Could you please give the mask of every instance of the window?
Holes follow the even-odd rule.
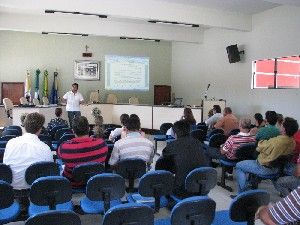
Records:
[[[252,83],[251,88],[300,88],[300,56],[292,56],[288,57],[284,57],[272,59],[261,60],[257,60],[252,62]]]

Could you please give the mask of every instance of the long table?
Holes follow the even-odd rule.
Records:
[[[151,129],[159,129],[161,124],[165,122],[169,122],[173,123],[182,117],[184,108],[182,107],[178,108],[162,106],[141,105],[119,104],[93,104],[91,105],[81,105],[81,114],[87,118],[90,124],[94,124],[94,120],[91,114],[91,112],[94,107],[98,107],[101,111],[103,117],[104,123],[120,124],[120,115],[124,113],[131,114],[137,114],[141,120],[141,124],[142,128]],[[20,116],[24,113],[38,112],[45,115],[45,125],[53,118],[55,118],[55,108],[62,107],[63,111],[62,118],[67,120],[67,114],[64,106],[48,106],[50,107],[31,108],[17,107],[13,108],[13,125],[20,125]],[[195,118],[197,122],[202,122],[202,108],[192,108],[193,113]]]

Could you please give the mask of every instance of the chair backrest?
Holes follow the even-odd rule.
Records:
[[[235,154],[236,158],[240,161],[245,160],[253,160],[257,158],[256,155],[256,143],[247,143],[242,145],[237,149]]]
[[[33,182],[31,187],[30,190],[30,199],[33,204],[40,206],[49,206],[50,210],[52,210],[56,209],[56,205],[59,204],[65,203],[70,201],[72,197],[72,194],[71,185],[67,178],[66,178],[59,176],[49,176],[47,177],[43,177],[39,178]]]
[[[63,135],[58,141],[58,146],[64,142],[72,139],[75,138],[75,134],[71,134],[67,133]]]
[[[227,137],[228,135],[228,137],[232,135],[237,135],[240,131],[240,129],[233,129],[228,133]]]
[[[26,169],[25,174],[25,178],[26,182],[30,185],[36,180],[39,178],[43,177],[52,176],[59,176],[60,173],[58,164],[57,164],[53,162],[38,162],[32,164]]]
[[[130,97],[129,100],[129,104],[139,104],[139,99],[136,97]]]
[[[96,175],[89,179],[87,183],[86,194],[87,198],[91,200],[92,201],[102,201],[104,202],[104,206],[105,212],[110,208],[110,201],[115,199],[119,199],[123,197],[125,193],[125,180],[120,175],[107,173],[102,173],[104,174],[100,174]]]
[[[128,203],[124,204],[115,206],[108,210],[104,216],[102,225],[153,225],[154,223],[154,219],[153,210],[149,207],[145,205],[133,203]]]
[[[175,179],[174,175],[171,172],[163,170],[155,170],[157,171],[152,171],[145,174],[144,174],[140,180],[139,185],[138,191],[141,196],[150,197],[154,197],[155,199],[155,211],[158,211],[160,207],[160,198],[161,196],[168,195],[172,194],[173,186],[173,184]]]
[[[47,97],[43,96],[45,97],[42,97],[43,106],[44,105],[49,105],[49,101]]]
[[[166,134],[167,131],[172,127],[173,127],[173,124],[171,123],[163,123],[163,125],[162,123],[160,127],[160,131],[162,134]]]
[[[270,199],[270,195],[267,191],[263,190],[251,190],[242,193],[235,197],[232,202],[229,209],[229,214],[232,221],[239,222],[249,222],[253,224],[255,219],[255,214],[258,208],[263,205],[267,205],[269,203]]]
[[[220,145],[225,143],[227,138],[224,134],[218,133],[213,135],[212,135],[209,140],[209,145],[210,147],[219,148],[220,146]]]
[[[203,143],[206,137],[206,132],[201,129],[195,129],[197,130],[192,130],[190,133],[191,136],[196,139],[202,142]]]
[[[16,137],[16,135],[6,135],[1,137],[0,136],[0,141],[9,141],[11,139]]]
[[[83,163],[85,164],[78,165],[74,168],[72,172],[73,176],[72,176],[75,181],[77,182],[81,182],[85,184],[86,184],[89,179],[95,175],[103,173],[105,170],[105,168],[103,164],[95,162],[91,162],[87,163]]]
[[[8,183],[2,180],[0,180],[0,209],[4,209],[9,207],[10,206],[14,203],[14,195],[12,186]]]
[[[29,103],[25,97],[21,97],[20,99],[20,103],[21,105],[25,105],[29,104]]]
[[[5,126],[4,130],[9,129],[15,129],[19,131],[20,135],[22,135],[22,128],[20,126],[14,125],[10,125],[6,127]]]
[[[6,148],[6,145],[8,141],[4,141],[0,140],[0,148]]]
[[[199,123],[197,125],[197,129],[203,129],[201,130],[205,131],[206,135],[207,134],[208,126],[204,123],[205,124]]]
[[[11,168],[7,165],[2,163],[0,163],[0,180],[4,181],[10,184],[12,181],[12,172]]]
[[[3,163],[3,159],[5,148],[1,148],[0,146],[0,163]]]
[[[36,105],[40,105],[40,103],[38,99],[36,98],[35,97],[32,101],[33,104]]]
[[[51,148],[52,148],[52,137],[49,135],[45,134],[41,134],[38,136],[41,141],[45,143]]]
[[[117,104],[118,100],[117,96],[114,94],[109,94],[107,97],[107,98],[106,102],[109,103],[113,104]]]
[[[216,186],[217,182],[217,172],[214,168],[208,167],[200,167],[202,168],[197,168],[191,171],[187,176],[185,182],[185,187],[188,193],[193,193],[196,195],[207,195],[210,191],[212,189]]]
[[[215,201],[214,201],[208,197],[204,196],[196,196],[194,197],[186,198],[175,205],[171,213],[171,224],[174,225],[209,225],[213,222],[215,214],[216,205]]]
[[[12,101],[8,98],[3,98],[3,103],[6,111],[12,110],[14,106]]]
[[[207,138],[210,139],[210,137],[211,137],[215,134],[220,134],[218,133],[223,134],[224,134],[224,130],[220,129],[214,129],[212,130],[207,134]]]
[[[68,128],[68,126],[64,125],[59,125],[54,127],[50,130],[50,134],[54,137],[55,134],[57,130],[64,128]]]
[[[31,217],[26,220],[25,225],[52,225],[56,224],[71,225],[81,225],[81,221],[79,216],[75,213],[70,211],[50,211],[46,212],[43,212],[38,214]]]
[[[73,132],[71,128],[63,127],[65,128],[58,129],[55,134],[54,139],[57,140],[58,140],[66,133],[72,134]]]
[[[136,159],[132,158],[134,159],[125,159],[118,162],[116,168],[116,173],[120,175],[124,178],[129,180],[129,191],[131,192],[133,191],[134,181],[134,180],[143,176],[146,172],[146,162],[140,159]]]
[[[90,94],[90,102],[93,103],[99,103],[100,101],[100,96],[98,92],[99,91],[92,91]]]
[[[2,136],[10,135],[21,136],[22,134],[22,130],[21,133],[18,129],[8,128],[6,129],[2,132]]]

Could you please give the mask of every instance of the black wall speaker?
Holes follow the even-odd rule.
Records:
[[[226,49],[228,55],[229,63],[233,63],[241,61],[240,60],[240,53],[238,49],[237,45],[229,45],[231,46],[227,46]]]

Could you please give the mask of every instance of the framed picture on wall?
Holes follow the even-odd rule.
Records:
[[[100,78],[100,61],[82,60],[75,60],[74,69],[74,78],[80,80],[99,80]]]

